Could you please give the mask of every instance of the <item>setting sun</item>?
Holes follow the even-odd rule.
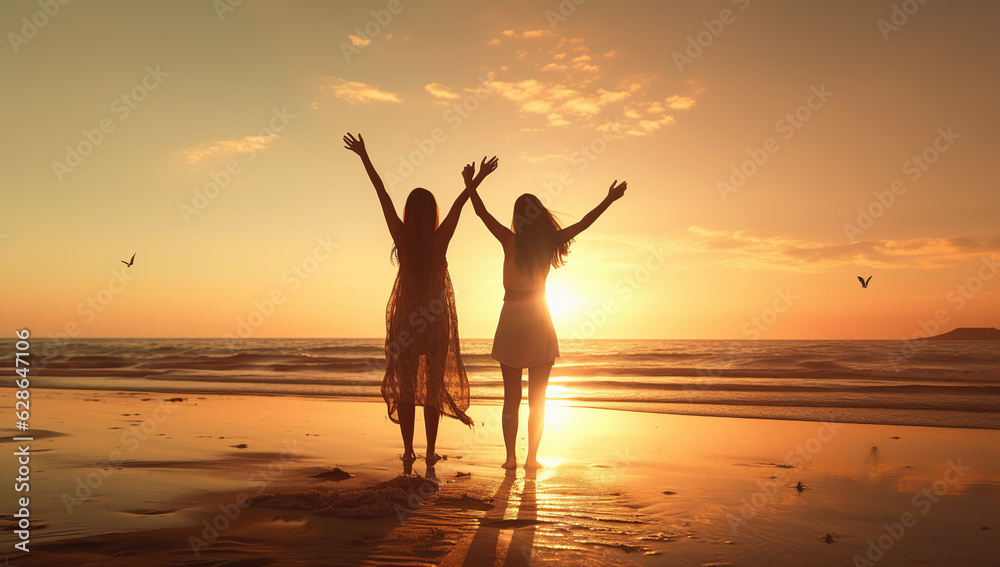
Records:
[[[550,280],[547,284],[546,294],[546,298],[552,318],[558,324],[560,320],[565,318],[574,314],[579,307],[580,303],[577,295],[568,289],[566,285],[560,282],[555,282]]]

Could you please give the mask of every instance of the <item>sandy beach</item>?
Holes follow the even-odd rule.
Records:
[[[340,565],[363,564],[448,565],[852,565],[992,565],[999,474],[998,431],[684,416],[565,407],[549,403],[541,471],[506,474],[498,465],[504,452],[497,406],[473,406],[474,431],[450,419],[442,424],[438,447],[443,459],[430,469],[419,459],[408,477],[399,456],[398,428],[386,419],[383,403],[276,396],[186,395],[39,390],[34,393],[30,485],[30,553],[14,552],[13,517],[5,515],[4,552],[13,565]],[[4,460],[4,477],[16,477],[11,460]],[[4,450],[17,450],[7,431]]]

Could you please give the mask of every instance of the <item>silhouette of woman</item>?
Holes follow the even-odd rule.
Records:
[[[439,211],[433,195],[425,189],[414,188],[405,202],[403,220],[398,217],[393,204],[368,156],[363,138],[348,134],[344,136],[345,147],[359,155],[379,198],[384,216],[394,244],[390,255],[399,268],[387,307],[385,352],[386,368],[381,390],[391,420],[400,425],[404,446],[403,461],[416,460],[413,444],[415,406],[423,406],[427,444],[426,461],[430,467],[438,460],[435,447],[440,414],[458,419],[469,426],[473,422],[465,413],[469,406],[469,384],[461,358],[454,295],[445,257],[462,209],[469,196],[468,188],[459,195],[445,219],[439,224]],[[467,187],[476,188],[498,165],[495,157],[489,161],[484,157],[478,175],[474,175],[474,165],[467,165],[462,172]]]
[[[493,344],[492,357],[500,363],[504,382],[504,399],[502,422],[506,452],[505,469],[517,468],[515,448],[518,425],[518,414],[522,393],[522,374],[524,368],[528,368],[529,391],[528,452],[525,468],[538,468],[537,452],[543,430],[545,393],[552,366],[559,353],[558,343],[545,297],[545,282],[550,268],[563,265],[573,239],[592,224],[614,201],[622,197],[627,187],[626,181],[618,184],[616,180],[610,187],[607,197],[578,223],[562,229],[551,212],[545,208],[536,196],[524,193],[515,201],[511,229],[504,227],[487,211],[474,185],[469,189],[475,211],[490,231],[502,244],[504,253],[503,276],[505,296]]]

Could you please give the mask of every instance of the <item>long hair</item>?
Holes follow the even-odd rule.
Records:
[[[551,211],[545,208],[536,196],[527,193],[520,196],[515,202],[511,229],[515,235],[515,264],[525,273],[541,268],[548,264],[555,268],[562,266],[569,251],[570,241],[555,246],[557,232],[561,229],[561,225]]]
[[[419,269],[425,266],[428,262],[433,236],[439,224],[439,212],[435,198],[428,190],[418,187],[411,191],[406,201],[404,209],[402,234],[394,244],[391,253],[391,258],[395,264],[402,266],[405,264],[414,269]]]

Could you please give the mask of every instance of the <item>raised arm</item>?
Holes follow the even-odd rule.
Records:
[[[505,248],[513,241],[514,235],[512,231],[501,224],[489,213],[477,191],[478,183],[471,186],[467,177],[467,187],[476,213],[484,223],[488,229],[501,244]]]
[[[359,132],[357,139],[349,133],[343,137],[345,148],[358,154],[361,158],[372,184],[376,190],[389,231],[395,242],[402,231],[403,224],[400,219],[379,175],[372,164],[367,152],[364,141]]]
[[[585,216],[578,222],[561,230],[557,234],[557,238],[556,247],[574,239],[580,233],[592,225],[600,215],[604,213],[612,203],[623,196],[628,184],[624,181],[618,184],[616,179],[611,185],[608,194],[602,202]]]
[[[437,229],[435,240],[446,247],[454,233],[463,207],[470,196],[484,179],[498,167],[498,159],[494,156],[488,162],[485,156],[482,161],[479,173],[475,175],[475,168],[473,164],[466,165],[462,173],[465,184],[465,188],[455,201],[448,214]]]

